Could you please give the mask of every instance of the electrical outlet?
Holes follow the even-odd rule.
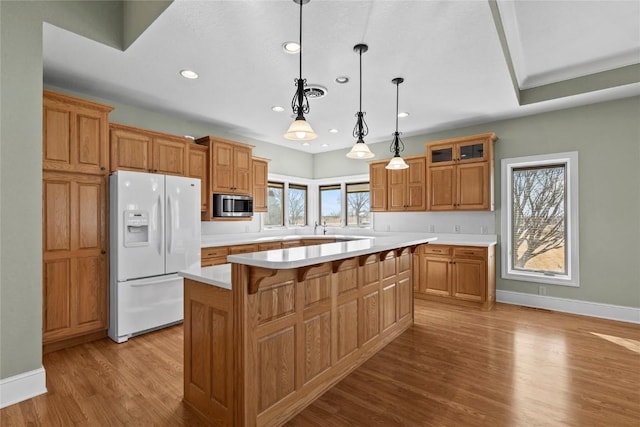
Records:
[[[454,232],[456,233],[460,233],[461,229],[461,226],[459,225],[454,225]]]
[[[539,295],[544,296],[548,295],[547,294],[547,290],[546,286],[539,286]]]
[[[386,229],[387,232],[391,231],[391,228],[389,224],[388,226],[387,224]]]
[[[488,232],[488,227],[486,226],[481,226],[481,234],[486,235]]]
[[[430,233],[434,233],[435,231],[435,226],[433,225],[429,225],[428,230]]]

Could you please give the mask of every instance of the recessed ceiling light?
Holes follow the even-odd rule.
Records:
[[[181,69],[180,73],[184,78],[191,79],[196,79],[199,77],[197,73],[194,71],[186,69],[182,70]]]
[[[280,106],[273,106],[271,107],[272,111],[277,112],[283,112],[284,110],[284,108]]]
[[[343,84],[349,82],[349,77],[345,76],[340,76],[335,79],[336,83]]]
[[[330,145],[326,143],[324,143],[320,146],[324,147],[328,147]]]
[[[329,129],[329,132],[334,134],[337,133],[338,133],[338,129],[332,128],[333,129]]]
[[[302,145],[304,146],[308,146],[311,144],[308,142],[303,142]]]
[[[401,112],[397,114],[399,118],[404,118],[409,116],[411,114],[408,112]]]
[[[300,44],[297,42],[292,41],[288,41],[282,44],[283,51],[289,54],[296,54],[300,52]]]

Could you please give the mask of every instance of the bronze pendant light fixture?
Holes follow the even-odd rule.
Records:
[[[363,138],[368,134],[368,127],[363,117],[365,113],[362,112],[362,54],[368,51],[368,46],[365,44],[358,44],[354,46],[354,51],[359,54],[360,66],[360,87],[359,91],[360,95],[359,101],[360,101],[358,113],[356,115],[357,121],[353,131],[353,137],[357,138],[356,142],[349,153],[346,154],[347,157],[355,159],[369,159],[375,156],[366,145]]]
[[[385,167],[387,169],[397,170],[401,169],[405,169],[409,167],[402,157],[400,156],[400,152],[404,150],[404,146],[403,142],[399,138],[400,133],[398,131],[398,117],[399,109],[398,111],[399,101],[399,84],[403,83],[404,79],[400,77],[392,79],[392,83],[396,85],[396,109],[395,122],[396,126],[392,142],[390,147],[390,151],[395,154],[390,161]]]
[[[302,55],[303,51],[302,44],[302,6],[311,0],[293,0],[295,3],[300,5],[299,21],[299,43],[300,47],[299,58],[299,77],[296,81],[296,91],[292,100],[292,111],[296,116],[295,120],[290,126],[284,136],[286,139],[298,141],[307,141],[315,139],[318,137],[304,117],[304,114],[308,114],[310,110],[309,103],[304,88],[306,81],[302,76]]]

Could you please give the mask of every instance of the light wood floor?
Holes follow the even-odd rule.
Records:
[[[416,300],[415,325],[288,423],[288,426],[634,426],[640,426],[640,326],[629,324],[498,304],[493,312],[484,312]],[[198,426],[202,422],[182,404],[182,327],[178,326],[135,338],[120,346],[106,339],[49,354],[44,359],[49,393],[0,410],[0,426]]]

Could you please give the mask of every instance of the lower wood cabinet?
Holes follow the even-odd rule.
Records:
[[[464,305],[472,305],[479,306],[485,309],[491,309],[495,303],[495,246],[485,247],[459,246],[429,244],[421,247],[417,253],[417,280],[414,284],[414,296],[418,298],[435,300]]]
[[[219,247],[207,247],[201,249],[201,266],[204,267],[218,265],[227,263],[227,257],[229,254],[229,248],[225,246]]]
[[[100,334],[106,336],[108,279],[107,272],[107,178],[103,176],[44,171],[43,176],[43,341],[45,352],[77,343],[91,335]]]

